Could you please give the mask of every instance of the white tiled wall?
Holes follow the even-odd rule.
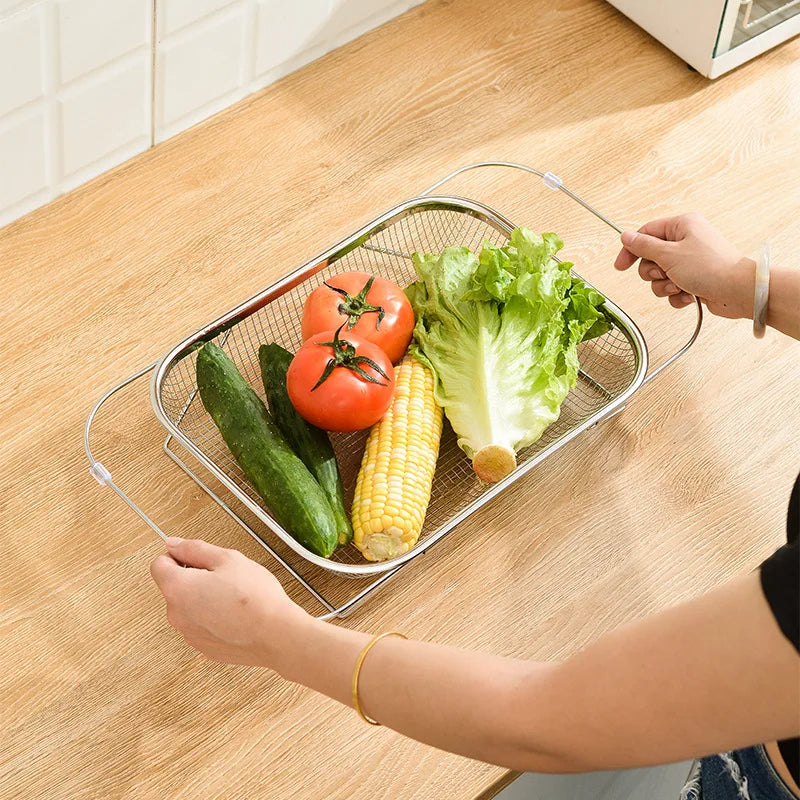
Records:
[[[149,147],[151,143],[152,0],[29,0],[23,3],[0,0],[0,226]]]
[[[156,63],[154,135],[157,143],[187,127],[421,2],[414,0],[156,0]]]
[[[412,7],[424,0],[0,0],[0,226],[180,131]]]

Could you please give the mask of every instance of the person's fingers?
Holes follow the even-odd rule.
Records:
[[[638,232],[644,234],[663,240],[670,241],[675,240],[676,224],[680,217],[663,217],[648,222],[639,228]]]
[[[639,258],[623,247],[622,248],[616,258],[614,264],[615,269],[621,270],[625,270],[631,267]]]
[[[694,299],[691,295],[685,292],[681,292],[680,294],[670,296],[669,299],[670,304],[675,308],[684,308],[693,303]]]
[[[624,270],[633,265],[638,258],[644,258],[655,261],[659,260],[657,253],[668,253],[669,248],[661,247],[652,239],[659,240],[665,245],[683,238],[680,228],[683,217],[665,217],[649,221],[635,232],[626,230],[621,237],[624,246],[616,258],[614,265],[618,270]],[[649,246],[650,252],[641,252],[639,248]]]
[[[673,242],[665,241],[649,234],[629,231],[625,231],[621,236],[622,243],[627,250],[635,256],[653,261],[659,263],[663,263],[663,260],[668,257],[674,246]]]
[[[151,562],[150,567],[151,576],[164,595],[169,586],[179,576],[181,568],[179,564],[169,555],[162,554],[157,557]]]
[[[646,259],[642,259],[638,268],[639,275],[644,281],[663,280],[667,278],[666,273],[654,262]]]
[[[658,297],[665,297],[679,294],[681,291],[675,284],[668,280],[660,280],[656,281],[652,281],[651,286],[653,293]]]
[[[220,566],[227,559],[228,551],[224,549],[201,540],[193,539],[185,539],[169,538],[166,543],[169,554],[172,558],[188,567],[210,570]]]

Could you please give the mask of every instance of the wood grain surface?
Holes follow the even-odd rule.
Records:
[[[362,724],[351,711],[264,671],[209,664],[189,650],[167,625],[147,564],[161,550],[158,539],[114,495],[91,480],[81,442],[82,424],[92,404],[107,387],[161,355],[169,345],[378,214],[461,164],[486,158],[516,159],[561,174],[565,182],[623,225],[686,210],[701,210],[748,254],[768,237],[776,260],[797,265],[800,246],[800,40],[789,42],[716,82],[708,82],[601,0],[431,1],[0,231],[3,288],[0,615],[0,797],[50,800],[356,798],[474,798],[505,777],[506,770],[456,757]],[[465,523],[341,624],[368,630],[400,629],[415,637],[512,656],[546,659],[565,656],[617,625],[703,592],[756,565],[782,540],[789,489],[798,469],[800,346],[772,332],[756,342],[747,326],[711,318],[691,353],[634,396],[624,414],[578,438]],[[257,557],[256,547],[160,451],[163,439],[141,381],[114,398],[97,424],[97,455],[167,531],[232,544]],[[522,224],[561,231],[582,271],[641,324],[656,362],[680,345],[691,329],[691,311],[675,312],[652,297],[634,274],[613,274],[614,236],[545,210],[532,177],[490,173],[465,176],[451,188],[487,202]]]

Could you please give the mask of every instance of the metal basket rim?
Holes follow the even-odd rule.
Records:
[[[395,569],[424,552],[465,519],[559,448],[602,419],[613,415],[644,382],[648,366],[648,352],[644,337],[634,321],[612,301],[606,297],[605,307],[630,343],[638,362],[637,370],[626,389],[583,422],[568,431],[501,481],[495,484],[404,555],[388,561],[357,564],[340,563],[318,556],[302,546],[257,503],[241,490],[213,460],[172,422],[162,403],[161,388],[173,366],[203,343],[216,337],[312,276],[330,262],[343,256],[377,233],[407,215],[427,210],[451,210],[473,215],[509,237],[515,226],[504,216],[481,202],[456,195],[419,195],[394,206],[257,293],[173,345],[156,364],[150,384],[151,405],[159,422],[240,501],[297,554],[306,560],[329,571],[354,577],[373,575]]]

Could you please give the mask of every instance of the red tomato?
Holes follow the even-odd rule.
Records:
[[[393,367],[384,351],[377,345],[341,330],[315,334],[302,345],[291,362],[287,374],[287,389],[291,402],[301,416],[316,427],[331,431],[354,431],[370,427],[382,417],[390,406],[395,382]]]
[[[346,323],[343,333],[356,335],[376,344],[384,350],[393,363],[401,359],[409,345],[415,322],[413,309],[403,291],[394,283],[384,278],[359,271],[351,271],[336,275],[314,290],[306,299],[302,319],[302,336],[304,341],[316,333],[333,330]]]

